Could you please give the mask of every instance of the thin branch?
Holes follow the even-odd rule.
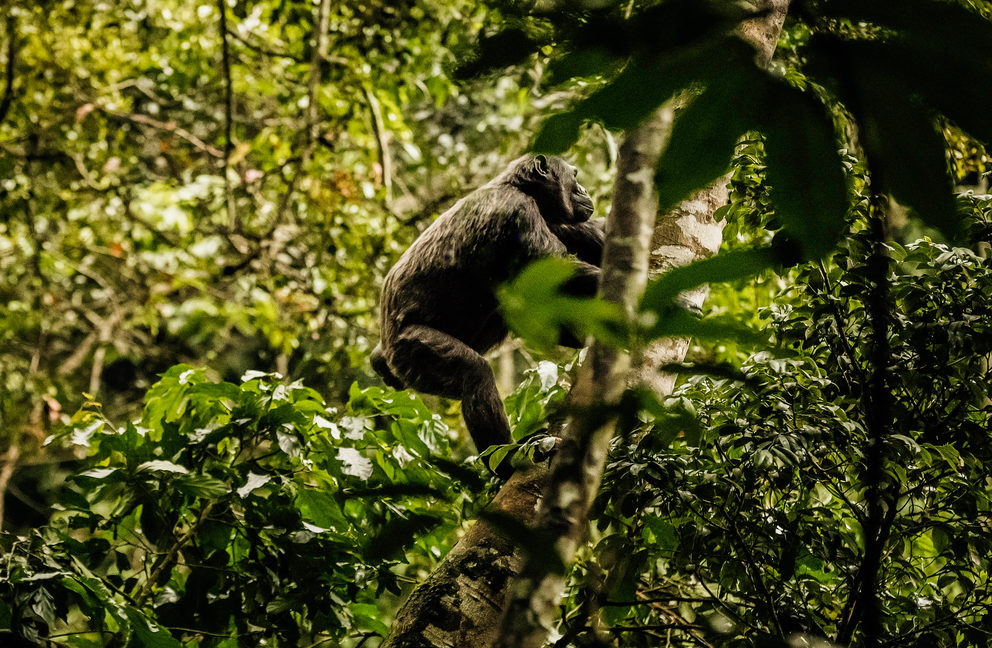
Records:
[[[307,142],[303,157],[303,167],[308,166],[319,135],[317,121],[318,94],[323,64],[326,60],[328,55],[328,40],[327,35],[329,24],[330,0],[321,0],[315,22],[314,43],[308,87],[308,99],[306,116],[307,130]]]
[[[224,151],[208,144],[194,135],[189,131],[180,127],[174,122],[165,122],[157,120],[142,114],[127,114],[94,104],[96,108],[112,116],[174,134],[190,143],[196,148],[214,157],[221,159],[225,157]]]
[[[205,505],[197,519],[182,537],[176,540],[164,556],[160,557],[156,564],[138,592],[134,597],[134,605],[139,608],[147,598],[155,584],[166,568],[171,568],[181,548],[195,535],[199,528],[205,521],[214,505],[212,501]]]
[[[277,58],[284,58],[299,63],[304,63],[305,59],[295,55],[270,49],[265,47],[251,42],[234,30],[227,30],[228,35],[236,40],[249,50],[262,55]]]
[[[2,123],[8,113],[13,101],[14,89],[15,68],[17,57],[17,38],[16,19],[12,13],[8,12],[6,24],[7,31],[6,77],[3,97],[0,100],[0,123]]]
[[[238,230],[238,220],[232,185],[229,175],[229,166],[231,154],[233,150],[232,129],[233,96],[230,57],[227,35],[228,31],[225,0],[216,0],[219,13],[219,22],[222,51],[222,71],[224,82],[224,110],[224,136],[225,140],[223,156],[222,171],[224,183],[228,216],[228,228],[233,232]]]
[[[373,131],[377,144],[382,184],[385,190],[385,199],[387,208],[392,202],[392,164],[389,152],[389,132],[386,128],[380,104],[374,93],[367,87],[363,85],[362,91],[369,106]]]

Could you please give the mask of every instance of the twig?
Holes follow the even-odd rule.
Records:
[[[243,36],[239,34],[234,30],[228,30],[227,34],[240,42],[243,46],[252,51],[267,56],[277,58],[285,58],[298,63],[306,62],[303,58],[286,52],[282,52],[266,48],[266,47],[250,42]]]
[[[385,126],[380,103],[371,90],[363,84],[362,90],[370,109],[372,128],[377,143],[382,184],[385,190],[385,199],[387,208],[392,202],[392,165],[389,153],[389,133]]]
[[[0,123],[2,123],[8,113],[13,100],[14,88],[13,89],[17,50],[17,41],[16,18],[8,10],[7,21],[7,55],[6,78],[3,97],[0,100]]]
[[[4,501],[7,488],[11,478],[18,465],[17,461],[20,455],[19,441],[15,438],[5,454],[3,467],[0,470],[0,531],[3,527],[4,515]]]
[[[95,107],[112,116],[174,134],[190,143],[196,148],[222,160],[225,156],[223,151],[206,143],[187,130],[178,126],[175,122],[163,122],[141,114],[129,114],[116,111],[94,103]]]
[[[193,536],[206,519],[215,504],[211,501],[206,504],[195,522],[182,537],[175,541],[166,554],[161,557],[134,598],[135,607],[140,607],[151,592],[152,588],[166,568],[171,566],[180,550]]]
[[[318,138],[317,119],[318,90],[322,72],[322,66],[326,59],[328,46],[327,33],[329,24],[330,0],[321,0],[315,22],[314,43],[308,87],[308,100],[306,116],[307,130],[307,142],[303,157],[303,168],[308,165]]]
[[[232,131],[232,106],[233,100],[230,56],[227,36],[228,32],[225,0],[217,0],[217,5],[220,16],[219,22],[222,50],[222,69],[225,87],[224,136],[225,140],[222,165],[222,171],[224,183],[228,216],[228,228],[233,232],[238,230],[238,222],[233,190],[229,175],[229,167],[230,157],[233,150]]]

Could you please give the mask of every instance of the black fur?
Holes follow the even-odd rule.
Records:
[[[503,341],[509,331],[498,309],[496,289],[533,261],[548,257],[576,256],[577,273],[564,288],[570,295],[593,296],[596,290],[604,236],[601,224],[588,221],[594,207],[585,189],[575,180],[576,169],[559,157],[526,156],[512,162],[504,172],[451,207],[423,232],[386,276],[381,299],[381,343],[372,353],[372,366],[388,385],[462,400],[463,415],[478,452],[482,452],[491,445],[511,442],[510,430],[492,371],[482,354]],[[566,330],[560,343],[577,347],[582,343]]]

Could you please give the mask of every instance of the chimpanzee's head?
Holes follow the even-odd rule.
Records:
[[[585,188],[576,181],[577,168],[560,157],[555,156],[536,155],[522,157],[510,166],[511,173],[510,182],[535,199],[543,217],[547,222],[562,223],[576,223],[588,220],[593,215],[593,203]]]

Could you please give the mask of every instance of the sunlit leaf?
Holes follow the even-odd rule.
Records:
[[[671,270],[648,284],[641,301],[641,310],[652,310],[661,312],[671,307],[673,300],[682,292],[707,283],[730,281],[751,276],[776,265],[776,257],[771,248],[757,248],[755,249],[730,251]]]

